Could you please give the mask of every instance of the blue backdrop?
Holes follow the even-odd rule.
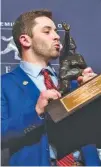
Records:
[[[64,32],[62,28],[61,23],[63,21],[65,21],[71,25],[71,36],[75,39],[77,46],[77,51],[83,55],[88,65],[92,67],[96,73],[101,73],[101,0],[16,0],[18,1],[12,0],[2,0],[1,9],[2,11],[0,27],[1,25],[1,72],[4,73],[8,72],[14,68],[16,67],[20,60],[19,60],[17,48],[15,46],[13,42],[11,31],[14,21],[20,14],[29,10],[44,8],[52,11],[54,19],[58,28],[58,31],[61,37],[61,41],[63,38]],[[57,69],[58,69],[58,60],[52,62],[53,66]]]

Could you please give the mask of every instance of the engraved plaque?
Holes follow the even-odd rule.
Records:
[[[86,103],[90,101],[94,98],[95,98],[100,95],[101,95],[101,75],[100,75],[96,77],[90,81],[79,88],[71,93],[65,96],[64,98],[60,99],[60,100],[66,109],[68,113],[69,112],[70,112],[78,107],[79,107]]]
[[[71,114],[75,111],[79,109],[93,101],[100,96],[101,98],[101,75],[99,75],[89,81],[72,92],[65,96],[59,99],[51,101],[46,108],[46,109],[50,116],[53,121],[56,122],[60,121],[66,117]]]

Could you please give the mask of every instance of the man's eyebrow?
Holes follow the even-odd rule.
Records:
[[[44,26],[43,29],[47,28],[48,29],[52,29],[52,27],[50,26]],[[56,31],[57,31],[57,28],[53,29]]]

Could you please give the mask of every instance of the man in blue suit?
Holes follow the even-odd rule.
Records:
[[[61,94],[57,90],[53,89],[46,90],[44,82],[44,78],[41,72],[43,69],[47,69],[54,84],[56,87],[58,84],[57,77],[55,72],[53,68],[48,63],[51,59],[55,59],[59,57],[61,48],[60,39],[59,35],[57,33],[56,26],[52,20],[52,16],[51,12],[43,10],[38,11],[31,11],[23,14],[18,17],[14,24],[12,32],[15,43],[19,51],[21,59],[22,59],[20,65],[16,69],[9,73],[2,76],[2,114],[1,112],[2,123],[1,127],[2,133],[2,146],[3,150],[8,148],[8,153],[10,157],[8,161],[8,165],[13,166],[47,166],[51,165],[51,159],[55,159],[55,153],[52,148],[48,141],[47,132],[46,134],[45,118],[43,115],[45,112],[45,107],[48,103],[49,99],[56,99],[61,97]],[[79,80],[84,82],[94,76],[94,72],[88,68],[85,70],[85,74],[83,78],[79,78]],[[2,164],[6,164],[3,161]]]

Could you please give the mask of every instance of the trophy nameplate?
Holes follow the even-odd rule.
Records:
[[[64,97],[65,98],[60,99],[61,103],[63,104],[67,111],[67,112],[71,112],[78,107],[79,107],[86,103],[90,101],[94,98],[95,98],[100,95],[101,95],[101,75],[93,79],[76,90]]]
[[[67,95],[59,99],[51,101],[46,108],[46,109],[48,112],[52,120],[55,122],[61,121],[61,120],[75,111],[79,108],[84,107],[82,106],[86,105],[92,101],[100,96],[101,96],[101,75],[99,75],[95,77],[83,85],[78,88]]]

